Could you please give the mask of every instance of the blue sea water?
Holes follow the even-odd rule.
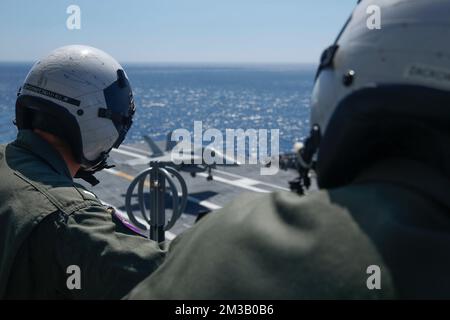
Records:
[[[134,123],[124,143],[140,141],[145,133],[159,140],[165,139],[167,133],[178,128],[185,128],[192,131],[194,121],[203,121],[203,128],[217,128],[225,134],[225,129],[280,129],[280,151],[286,152],[290,151],[294,142],[304,138],[308,131],[309,107],[309,99],[312,88],[315,67],[307,65],[237,65],[233,66],[203,65],[130,65],[125,67],[133,87],[137,109]],[[13,124],[16,93],[32,64],[12,64],[0,63],[0,144],[14,139],[17,132]]]

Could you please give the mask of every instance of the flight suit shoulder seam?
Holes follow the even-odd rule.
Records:
[[[67,215],[69,216],[75,214],[80,210],[88,208],[93,206],[100,207],[104,207],[99,201],[93,200],[84,200],[84,201],[74,205],[68,208],[68,212]]]

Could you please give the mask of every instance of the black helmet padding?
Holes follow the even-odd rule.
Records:
[[[446,144],[450,135],[450,93],[446,91],[419,86],[405,85],[385,85],[365,88],[357,91],[343,99],[334,112],[321,142],[316,165],[319,187],[324,188],[332,188],[347,184],[354,180],[360,171],[381,158],[404,156],[421,161],[431,162],[435,166],[444,170],[449,170],[446,161],[448,153]]]

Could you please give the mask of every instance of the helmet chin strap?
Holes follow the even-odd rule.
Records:
[[[99,180],[91,173],[82,169],[81,169],[76,173],[75,178],[79,178],[87,182],[92,186],[94,186],[98,184],[99,182]]]
[[[104,169],[109,169],[115,167],[115,165],[110,165],[107,163],[108,153],[104,153],[102,157],[103,159],[97,164],[92,167],[88,168],[89,169],[82,168],[76,173],[75,178],[79,178],[82,179],[87,182],[93,186],[98,185],[99,181],[93,174]]]
[[[298,151],[298,165],[299,177],[289,182],[290,187],[291,191],[295,192],[300,195],[304,195],[306,190],[310,188],[311,184],[310,170],[314,168],[315,162],[313,158],[317,151],[319,147],[321,138],[321,131],[319,125],[315,124],[311,129],[309,137],[305,140],[304,147]]]

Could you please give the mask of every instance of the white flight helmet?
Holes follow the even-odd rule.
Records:
[[[450,105],[446,105],[450,88],[450,0],[361,0],[358,4],[333,45],[323,53],[317,74],[311,100],[311,133],[301,153],[301,177],[306,178],[310,167],[315,165],[318,176],[319,187],[331,187],[339,185],[337,181],[349,181],[351,176],[346,170],[362,157],[358,148],[362,146],[369,135],[364,121],[371,119],[379,124],[388,119],[407,117],[439,121],[439,113],[446,118],[450,118]],[[380,17],[380,29],[369,27],[368,22]]]
[[[311,123],[319,125],[323,134],[325,132],[329,121],[336,107],[343,98],[364,87],[388,84],[406,84],[430,87],[445,90],[450,90],[450,35],[450,0],[363,0],[358,4],[335,44],[326,50],[322,58],[312,95],[311,104]],[[380,14],[380,29],[370,29],[367,24],[373,6],[378,6]]]
[[[128,79],[121,65],[109,55],[98,49],[91,47],[79,45],[72,45],[56,49],[47,56],[34,64],[18,94],[16,105],[16,124],[19,129],[39,128],[56,135],[64,140],[71,146],[74,156],[81,166],[78,176],[84,178],[89,174],[102,169],[106,166],[106,158],[113,147],[117,148],[125,138],[127,132],[131,125],[135,109],[132,92]]]

